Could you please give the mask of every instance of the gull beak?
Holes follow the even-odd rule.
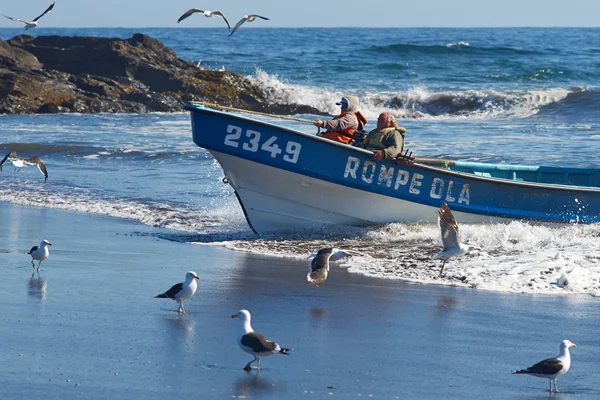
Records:
[[[198,280],[200,280],[200,277],[198,276],[193,277]]]
[[[49,246],[52,246],[52,243],[48,243]]]
[[[238,315],[237,314],[233,314],[232,313],[231,318],[237,318]]]
[[[575,343],[571,343],[571,347],[575,347],[576,348],[577,347]]]

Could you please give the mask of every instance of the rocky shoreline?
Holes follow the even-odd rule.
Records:
[[[323,114],[318,110],[308,106],[293,104],[269,104],[261,90],[248,79],[232,72],[202,70],[195,65],[178,58],[173,50],[165,46],[158,40],[143,34],[135,34],[128,39],[89,37],[47,36],[32,37],[27,35],[19,35],[7,41],[0,40],[0,114],[47,113],[98,113],[103,112],[120,113],[175,112],[183,111],[183,104],[193,101],[211,102],[226,106],[282,115],[301,113]]]

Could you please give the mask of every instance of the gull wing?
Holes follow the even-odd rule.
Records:
[[[37,166],[40,171],[44,176],[45,178],[45,182],[48,178],[48,173],[46,167],[44,163],[40,157],[34,156],[36,157],[32,157],[27,160],[26,161],[32,164],[37,164]]]
[[[20,157],[18,157],[16,152],[10,152],[10,153],[6,155],[0,163],[0,171],[4,165],[7,161],[11,161],[14,159],[20,159]]]
[[[204,10],[201,10],[196,8],[192,8],[184,13],[185,14],[181,15],[177,21],[178,23],[187,18],[194,13],[204,13]]]
[[[528,368],[523,370],[517,371],[517,373],[529,374],[533,374],[552,375],[558,373],[563,367],[562,361],[557,358],[548,358],[550,359],[543,360]]]
[[[230,36],[233,35],[238,28],[248,20],[246,18],[242,18],[235,26],[231,31]]]
[[[251,349],[252,352],[257,353],[263,353],[276,351],[278,347],[278,344],[268,339],[262,335],[255,332],[250,332],[241,336],[241,344],[246,347]]]
[[[34,19],[33,20],[32,22],[36,22],[37,21],[52,10],[55,4],[55,2],[53,2],[43,13]]]
[[[25,24],[29,24],[32,22],[27,21],[17,18],[10,17],[3,14],[2,14],[4,17],[14,21],[17,21]]]
[[[254,14],[250,14],[252,15],[248,15],[248,19],[253,18],[260,18],[264,20],[269,20],[269,18],[262,16]]]
[[[229,30],[231,31],[231,27],[228,21],[223,13],[219,11],[214,11],[213,14],[221,16],[227,25]]]
[[[441,232],[441,236],[444,249],[445,250],[459,247],[458,226],[454,217],[451,211],[446,203],[443,203],[438,211],[438,224],[440,228]]]
[[[183,283],[178,283],[174,285],[169,289],[169,290],[163,293],[156,296],[156,297],[160,298],[164,298],[175,299],[175,297],[183,288]]]

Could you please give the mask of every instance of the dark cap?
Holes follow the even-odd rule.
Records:
[[[339,101],[341,102],[337,102],[336,105],[344,106],[348,106],[348,99],[345,97],[341,97],[343,98]]]

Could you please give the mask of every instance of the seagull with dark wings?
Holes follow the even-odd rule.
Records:
[[[438,224],[440,228],[443,246],[443,250],[435,255],[432,259],[439,259],[443,260],[442,267],[440,271],[440,278],[442,275],[446,261],[455,256],[458,256],[481,250],[479,247],[472,246],[461,243],[459,239],[458,226],[456,221],[450,209],[446,203],[443,203],[438,211]]]
[[[234,34],[234,33],[240,26],[246,22],[251,22],[255,20],[256,18],[260,18],[264,20],[269,20],[269,18],[254,14],[249,14],[251,15],[245,15],[235,26],[231,31],[230,36]]]
[[[31,21],[27,21],[22,19],[10,17],[3,14],[3,16],[11,20],[19,22],[24,24],[24,28],[26,29],[35,28],[39,25],[37,21],[52,10],[55,4],[55,2],[53,2],[43,13],[35,18]]]
[[[228,27],[229,30],[231,30],[230,24],[229,23],[225,16],[222,12],[218,11],[201,10],[196,8],[192,8],[184,13],[178,20],[178,23],[195,13],[200,13],[209,18],[212,17],[218,16],[222,17]]]
[[[345,257],[353,257],[348,251],[335,248],[324,248],[319,250],[311,261],[309,267],[309,271],[307,276],[307,280],[309,283],[318,287],[324,283],[327,278],[329,270],[329,263],[332,262],[337,261]],[[308,257],[314,256],[312,255]]]
[[[46,182],[48,178],[48,173],[45,165],[41,158],[36,156],[26,159],[19,157],[16,152],[11,152],[5,156],[0,163],[0,172],[3,166],[8,162],[12,163],[16,170],[21,170],[19,169],[23,167],[32,165],[36,165],[45,178]]]

